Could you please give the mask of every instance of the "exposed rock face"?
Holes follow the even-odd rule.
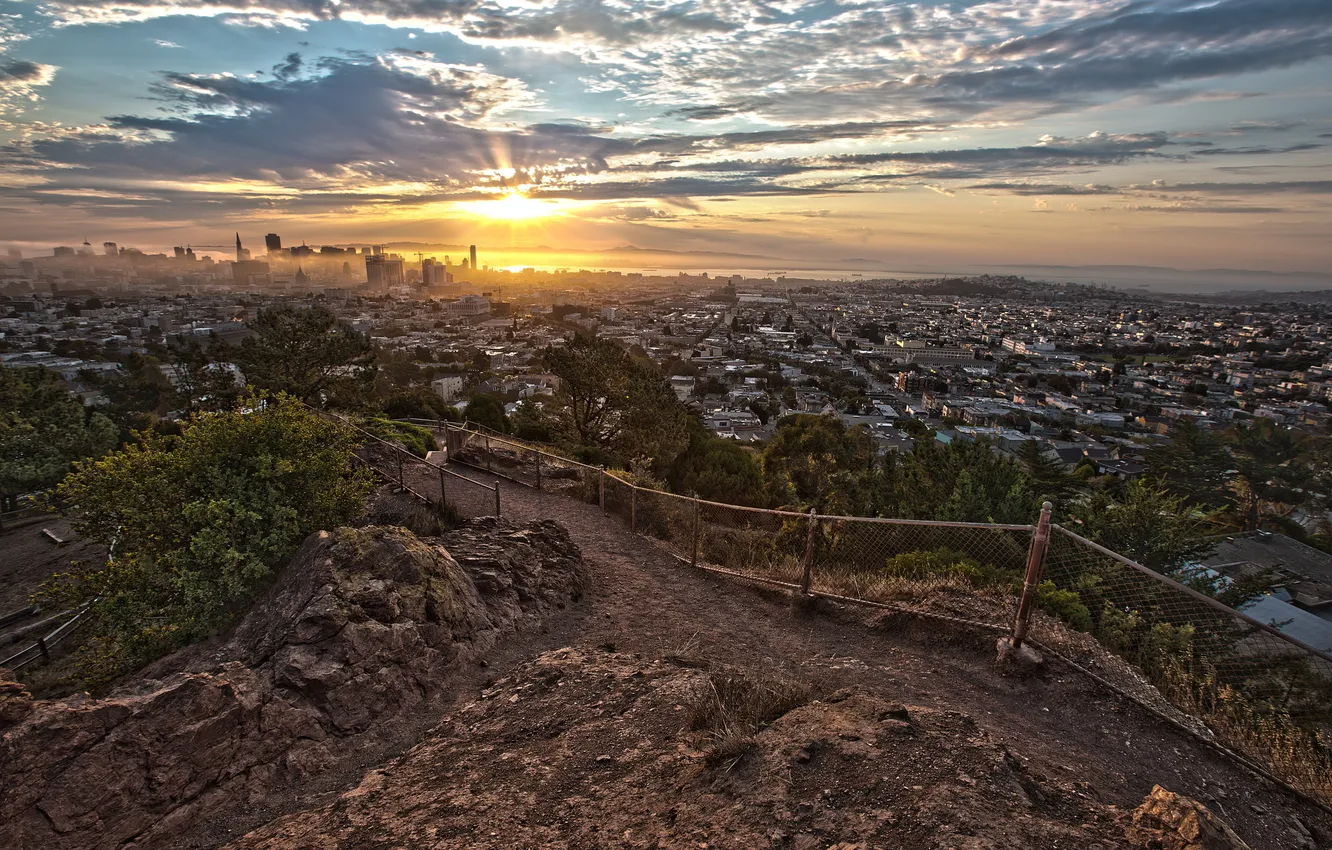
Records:
[[[5,728],[21,720],[33,711],[33,700],[31,694],[24,688],[22,684],[16,681],[10,671],[0,667],[0,729]]]
[[[1133,813],[1132,822],[1126,832],[1127,837],[1138,846],[1152,850],[1249,850],[1248,846],[1222,821],[1200,802],[1169,791],[1157,785]]]
[[[32,703],[11,681],[0,681],[0,708],[8,725],[0,742],[0,847],[80,848],[117,847],[132,839],[160,846],[191,819],[222,804],[258,797],[275,785],[315,773],[332,763],[342,740],[374,728],[420,704],[443,685],[455,663],[487,649],[505,631],[566,604],[581,593],[584,576],[578,550],[558,523],[542,522],[519,526],[489,517],[450,533],[440,543],[424,541],[399,528],[372,527],[313,535],[211,663],[192,661],[193,670],[147,680],[98,701],[82,695],[48,703]]]
[[[360,785],[329,804],[277,819],[229,846],[235,850],[287,850],[294,848],[430,847],[439,850],[509,850],[513,848],[742,848],[866,850],[891,847],[1014,850],[1061,847],[1101,850],[1127,849],[1120,816],[1077,785],[1039,775],[962,713],[895,703],[851,687],[811,701],[808,696],[782,702],[783,715],[736,732],[730,720],[699,729],[701,712],[718,691],[716,673],[619,654],[564,649],[542,655],[482,693],[482,699],[459,710],[404,756],[367,774]],[[765,717],[761,681],[723,715]]]

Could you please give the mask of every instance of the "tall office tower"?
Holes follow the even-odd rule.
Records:
[[[113,257],[118,256],[118,250],[115,242],[107,241],[103,243],[104,256]]]
[[[274,254],[281,252],[282,248],[281,240],[279,235],[274,233],[270,233],[265,236],[265,242],[267,253]]]
[[[173,248],[174,257],[177,259],[183,259],[185,254],[185,250],[183,246],[177,246]]]
[[[385,254],[381,253],[365,256],[367,280],[368,286],[372,289],[383,291],[402,284],[404,280],[404,262],[402,258],[396,255]]]
[[[236,255],[236,262],[244,262],[250,260],[250,251],[242,247],[241,240],[238,233],[236,233],[235,243]]]
[[[474,245],[469,246],[470,262],[470,268],[476,271],[477,267],[476,246]]]
[[[445,266],[432,258],[427,258],[422,261],[422,285],[427,286],[448,284],[452,282],[452,276]]]

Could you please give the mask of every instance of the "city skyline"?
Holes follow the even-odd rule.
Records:
[[[392,0],[62,0],[40,5],[0,1],[0,240],[30,251],[92,239],[164,250],[241,231],[255,248],[270,231],[313,244],[478,243],[523,263],[522,249],[546,245],[590,254],[627,245],[649,250],[773,257],[864,258],[889,269],[1012,264],[1123,264],[1332,273],[1332,86],[1332,6],[1307,0],[1125,3],[1105,2],[866,4],[835,2],[466,2],[438,4]]]

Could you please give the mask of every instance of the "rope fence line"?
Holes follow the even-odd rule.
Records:
[[[89,610],[99,600],[94,600],[72,614],[74,615],[45,635],[39,636],[34,643],[0,661],[0,666],[15,671],[22,669],[36,662],[48,663],[51,658],[51,650],[76,629]],[[67,611],[47,619],[36,625],[43,625],[71,612]]]
[[[1332,653],[1302,642],[1279,628],[1209,595],[1225,588],[1200,586],[1190,576],[1158,573],[1052,522],[1046,510],[1032,526],[823,515],[725,504],[640,486],[617,474],[472,425],[411,419],[444,435],[448,460],[526,486],[596,504],[636,534],[649,537],[682,562],[703,570],[809,595],[896,609],[928,617],[944,617],[1006,634],[1015,648],[1025,641],[1076,668],[1086,669],[1067,655],[1069,632],[1083,632],[1134,666],[1175,707],[1204,721],[1216,738],[1207,744],[1235,754],[1323,806],[1332,801]],[[1114,690],[1160,715],[1150,704],[1123,689]]]
[[[317,412],[342,424],[366,439],[376,450],[366,450],[366,456],[356,455],[358,461],[403,492],[444,514],[451,512],[458,516],[465,500],[450,499],[447,481],[462,482],[467,486],[486,491],[493,499],[493,516],[501,516],[501,492],[498,484],[487,484],[410,453],[406,449],[359,426],[346,417],[329,411]],[[433,471],[437,477],[440,494],[438,503],[429,495],[407,486],[407,469],[415,467]],[[391,471],[384,470],[380,465],[386,458],[395,469]]]

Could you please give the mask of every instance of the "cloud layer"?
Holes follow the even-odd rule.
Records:
[[[702,199],[838,198],[832,218],[913,189],[935,200],[1037,204],[1062,211],[1328,216],[1331,118],[1271,114],[1258,83],[1274,73],[1305,73],[1312,103],[1328,102],[1324,71],[1332,72],[1332,4],[1324,0],[1009,0],[897,3],[848,0],[51,0],[2,24],[0,51],[0,170],[0,200],[14,208],[72,209],[89,216],[152,220],[377,210],[475,200],[518,187],[535,197],[615,204],[619,220],[661,224],[685,219]],[[292,43],[267,70],[160,71],[135,106],[80,122],[45,122],[39,108],[74,71],[11,54],[36,48],[36,32],[121,34],[143,26],[156,46],[154,62],[183,62],[189,51],[182,20],[268,28]],[[444,52],[304,46],[331,23],[387,26],[403,36],[429,33],[472,48],[469,63],[445,61]],[[537,84],[549,75],[603,100],[567,103]],[[1196,106],[1203,123],[1163,127],[1163,105]]]

